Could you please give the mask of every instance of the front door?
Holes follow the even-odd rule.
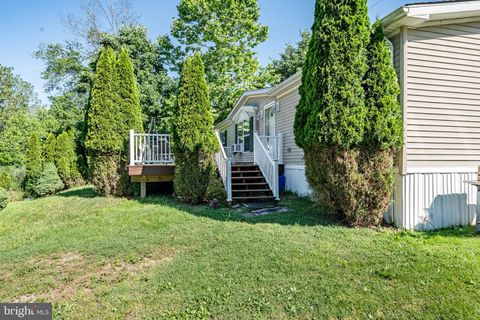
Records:
[[[275,114],[274,107],[271,107],[265,110],[265,135],[268,136],[274,136],[275,134]]]

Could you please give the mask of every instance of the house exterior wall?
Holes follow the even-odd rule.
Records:
[[[298,87],[297,85],[289,92],[282,96],[278,99],[279,107],[279,112],[276,113],[275,123],[276,129],[276,133],[283,133],[283,160],[285,165],[304,165],[304,155],[303,151],[295,142],[294,130],[293,131],[296,108],[299,102],[300,98],[298,91]]]
[[[300,97],[298,91],[299,83],[295,83],[290,87],[288,87],[284,93],[280,93],[277,97],[273,97],[266,99],[260,103],[256,118],[258,135],[265,135],[265,116],[261,117],[258,114],[265,114],[265,106],[270,107],[272,103],[277,102],[279,107],[275,114],[275,134],[283,133],[283,157],[284,171],[286,186],[286,190],[290,191],[302,196],[307,196],[311,194],[311,190],[308,184],[305,174],[305,168],[303,156],[303,150],[296,145],[293,128],[296,110]]]
[[[429,230],[458,225],[471,225],[475,223],[477,192],[475,188],[465,183],[466,180],[472,180],[476,179],[477,172],[461,172],[464,170],[459,170],[460,172],[455,172],[409,173],[405,175],[397,175],[394,193],[395,200],[393,214],[391,218],[396,226],[404,229]],[[451,168],[446,170],[452,171],[455,169]]]
[[[404,113],[405,141],[404,151],[398,164],[400,172],[396,177],[392,218],[397,227],[421,230],[473,224],[475,220],[475,208],[477,197],[476,189],[464,182],[477,178],[477,167],[480,162],[480,22],[469,22],[460,24],[448,24],[412,29],[401,29],[399,33],[390,39],[394,45],[394,63],[402,88],[401,100]]]
[[[407,125],[406,140],[407,168],[417,167],[448,166],[467,166],[474,167],[480,165],[480,22],[420,28],[408,31],[408,54],[406,62],[408,87],[407,96]]]

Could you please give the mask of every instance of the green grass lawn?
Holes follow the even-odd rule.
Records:
[[[145,318],[190,319],[214,318],[219,319],[414,319],[472,319],[480,317],[480,237],[475,235],[472,227],[428,233],[413,233],[384,229],[352,229],[337,223],[308,200],[290,198],[282,204],[290,208],[289,212],[254,218],[243,218],[239,210],[221,209],[217,210],[181,205],[166,197],[148,198],[143,201],[96,197],[90,188],[80,188],[49,198],[11,203],[0,215],[0,302],[37,301],[53,302],[56,318]]]

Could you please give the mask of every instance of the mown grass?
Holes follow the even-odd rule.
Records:
[[[289,198],[283,204],[290,208],[290,212],[254,218],[243,218],[241,210],[222,209],[213,210],[206,207],[182,205],[167,197],[149,198],[143,201],[95,197],[92,190],[87,187],[64,192],[57,196],[36,200],[11,203],[0,215],[0,301],[39,301],[54,302],[55,317],[65,319],[107,318],[226,319],[338,319],[474,319],[480,317],[480,238],[474,234],[473,228],[460,228],[429,233],[402,232],[391,229],[352,229],[341,225],[308,200]]]

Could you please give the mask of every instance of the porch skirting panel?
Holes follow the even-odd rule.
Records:
[[[436,172],[430,168],[428,173],[417,172],[404,175],[396,175],[393,210],[390,210],[391,218],[397,227],[412,230],[431,230],[453,226],[470,225],[475,224],[476,207],[477,193],[476,188],[465,183],[466,180],[475,180],[478,172],[472,172],[471,167],[466,170],[460,170],[456,167],[455,170],[447,170],[443,167]]]
[[[285,179],[286,187],[285,185],[286,190],[297,194],[301,196],[307,196],[311,195],[311,190],[307,181],[305,173],[305,165],[285,165]]]

